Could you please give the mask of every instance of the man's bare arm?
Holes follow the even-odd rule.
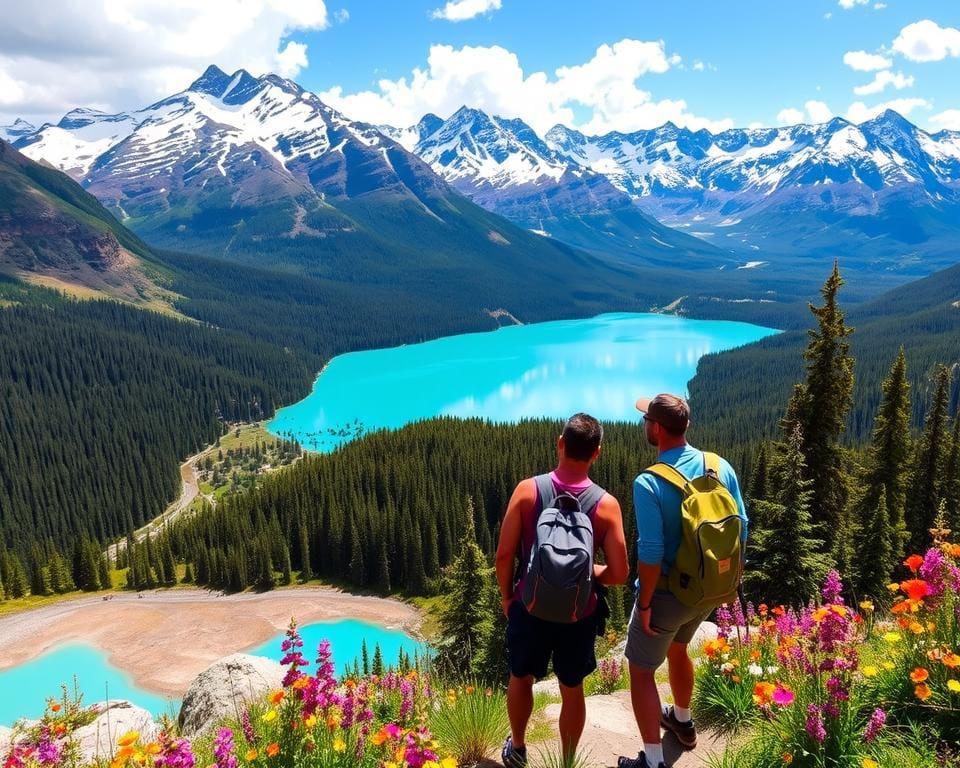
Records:
[[[605,535],[600,547],[604,554],[605,565],[594,564],[594,578],[600,583],[607,586],[613,586],[623,584],[629,574],[629,567],[621,509],[618,501],[611,494],[606,494],[598,505],[597,514],[605,524]]]
[[[516,487],[508,505],[501,527],[495,561],[495,567],[504,615],[506,615],[513,597],[514,564],[521,543],[523,515],[529,512],[536,502],[536,484],[532,478],[523,481]]]

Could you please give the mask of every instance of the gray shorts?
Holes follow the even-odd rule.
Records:
[[[690,608],[677,599],[669,590],[656,589],[651,600],[651,628],[658,633],[654,638],[643,633],[636,618],[635,604],[630,618],[625,655],[629,662],[642,669],[655,671],[665,660],[671,643],[689,644],[701,623],[709,616],[712,609]]]

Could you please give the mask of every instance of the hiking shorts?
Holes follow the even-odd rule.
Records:
[[[552,657],[554,672],[562,685],[569,687],[579,686],[585,677],[597,668],[594,643],[596,638],[596,618],[593,614],[573,623],[561,623],[549,622],[530,615],[522,603],[514,599],[509,608],[506,637],[510,671],[513,676],[520,678],[532,675],[538,679],[545,677]]]
[[[658,633],[655,637],[648,636],[641,630],[639,622],[636,618],[636,602],[630,618],[625,654],[629,662],[642,669],[654,671],[665,661],[671,643],[689,644],[700,625],[709,615],[712,609],[690,608],[677,599],[670,590],[656,589],[651,600],[651,628]]]

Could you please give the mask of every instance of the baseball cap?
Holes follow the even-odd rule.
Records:
[[[636,408],[645,414],[647,418],[660,424],[672,434],[685,434],[690,422],[690,411],[688,403],[682,398],[671,394],[663,393],[651,398],[641,398],[636,401]]]

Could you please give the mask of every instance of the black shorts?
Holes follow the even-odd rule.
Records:
[[[515,600],[510,604],[506,634],[507,647],[511,674],[516,677],[525,677],[531,675],[539,679],[546,676],[551,656],[553,661],[553,669],[560,683],[568,687],[577,687],[597,666],[594,643],[596,639],[596,616],[592,614],[574,623],[558,623],[545,621],[529,614],[523,604]]]

